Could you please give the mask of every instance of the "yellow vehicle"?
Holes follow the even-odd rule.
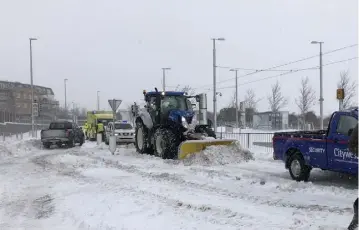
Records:
[[[113,121],[113,112],[111,111],[90,111],[92,112],[87,112],[87,124],[88,126],[86,135],[87,139],[92,140],[96,140],[97,135],[98,131],[98,124],[100,123],[104,124],[103,125],[104,130],[108,123]]]

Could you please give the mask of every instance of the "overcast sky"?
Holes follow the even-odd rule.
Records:
[[[101,108],[108,108],[107,98],[119,98],[124,100],[125,105],[143,99],[142,89],[150,90],[156,87],[161,88],[162,67],[171,67],[166,82],[169,88],[180,84],[199,88],[196,92],[208,92],[208,105],[211,110],[213,97],[211,92],[212,76],[212,37],[224,37],[227,41],[217,42],[217,64],[221,66],[238,67],[252,69],[263,69],[318,54],[320,46],[309,44],[313,40],[324,41],[323,52],[358,43],[358,0],[221,0],[134,0],[130,1],[116,0],[60,0],[56,1],[42,0],[0,0],[0,80],[18,81],[29,84],[29,37],[35,37],[40,40],[33,42],[34,76],[34,83],[52,88],[61,104],[64,104],[64,86],[63,79],[68,78],[68,102],[74,102],[89,109],[96,109],[96,91],[101,91]],[[289,103],[285,110],[299,112],[294,100],[298,95],[301,77],[308,76],[319,97],[319,70],[309,70],[239,86],[239,94],[242,101],[247,88],[253,88],[259,97],[264,99],[259,103],[259,110],[263,111],[268,110],[267,96],[270,92],[270,86],[278,79],[281,83],[283,94],[289,98]],[[336,84],[341,70],[349,70],[353,80],[358,77],[358,61],[354,60],[324,67],[324,111],[326,115],[339,107],[335,97]],[[358,46],[323,56],[323,64],[358,57]],[[314,58],[309,60],[286,66],[278,69],[296,69],[317,66],[320,58]],[[263,72],[238,79],[240,84],[276,75],[281,72]],[[223,95],[218,101],[219,108],[227,106],[235,88],[218,89]],[[233,78],[235,74],[227,69],[217,69],[217,82]],[[218,84],[218,88],[234,86],[234,79]],[[312,108],[319,113],[319,103]],[[251,71],[238,71],[239,76]]]

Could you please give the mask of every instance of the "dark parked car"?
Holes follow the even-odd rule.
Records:
[[[80,143],[80,147],[84,142],[85,138],[84,134],[81,128],[75,123],[68,121],[55,121],[50,124],[48,129],[41,130],[41,140],[45,148],[50,148],[50,146],[55,144],[59,147],[60,147],[64,144],[68,146],[69,147],[74,147],[76,143]]]

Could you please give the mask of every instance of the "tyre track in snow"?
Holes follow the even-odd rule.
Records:
[[[273,207],[279,207],[292,208],[305,211],[311,211],[328,212],[338,214],[352,213],[352,208],[342,208],[319,205],[308,205],[292,204],[287,202],[283,202],[281,199],[263,200],[268,198],[251,195],[246,193],[236,192],[232,192],[226,189],[221,188],[199,183],[188,181],[178,176],[167,172],[161,173],[146,172],[133,165],[127,165],[111,159],[106,159],[103,157],[98,156],[94,156],[80,149],[76,149],[76,151],[68,151],[68,154],[80,156],[86,156],[93,159],[97,160],[103,163],[108,167],[112,167],[126,172],[131,173],[137,174],[145,178],[149,178],[156,181],[164,181],[176,184],[179,186],[194,188],[208,192],[216,195],[248,201],[254,204],[261,205],[265,205]],[[158,159],[159,161],[162,159]]]
[[[129,166],[122,164],[118,162],[114,162],[110,160],[104,160],[107,166],[111,166],[124,171],[138,174],[144,177],[148,177],[157,181],[159,180],[163,180],[177,184],[177,185],[194,188],[219,195],[232,198],[248,201],[255,204],[260,205],[266,205],[274,207],[278,207],[293,208],[300,210],[309,211],[314,211],[329,212],[338,214],[351,213],[353,208],[342,208],[332,207],[320,205],[304,205],[292,204],[284,202],[280,199],[267,200],[263,200],[263,197],[255,196],[239,192],[235,193],[223,188],[216,187],[203,184],[194,183],[172,174],[166,173],[167,172],[158,174],[145,172],[139,169],[134,166]]]
[[[52,164],[47,158],[59,156],[64,154],[62,151],[57,153],[51,153],[38,156],[32,159],[33,162],[47,171],[54,171],[59,173],[63,176],[68,177],[91,184],[98,184],[109,191],[119,193],[126,194],[136,199],[140,196],[144,196],[155,200],[167,206],[174,208],[176,212],[185,211],[192,211],[202,213],[210,213],[211,215],[206,214],[202,219],[213,224],[226,225],[232,225],[233,227],[244,226],[250,226],[253,222],[253,216],[238,212],[225,208],[225,209],[210,205],[198,205],[178,199],[172,199],[166,196],[155,193],[136,187],[123,184],[115,184],[96,178],[82,175],[82,174],[76,171],[76,168],[72,168],[60,167],[56,164]],[[134,173],[143,176],[131,170],[121,170],[130,173]],[[104,163],[105,167],[110,165],[104,161],[98,163]],[[84,156],[77,153],[74,154],[66,153],[71,155]],[[183,215],[183,213],[178,213],[179,215]],[[64,169],[66,173],[62,173]]]

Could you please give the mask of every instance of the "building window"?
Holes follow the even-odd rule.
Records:
[[[27,104],[25,102],[24,105],[23,105],[26,110],[27,108]]]
[[[21,93],[17,93],[16,96],[17,99],[20,99],[21,97]]]

